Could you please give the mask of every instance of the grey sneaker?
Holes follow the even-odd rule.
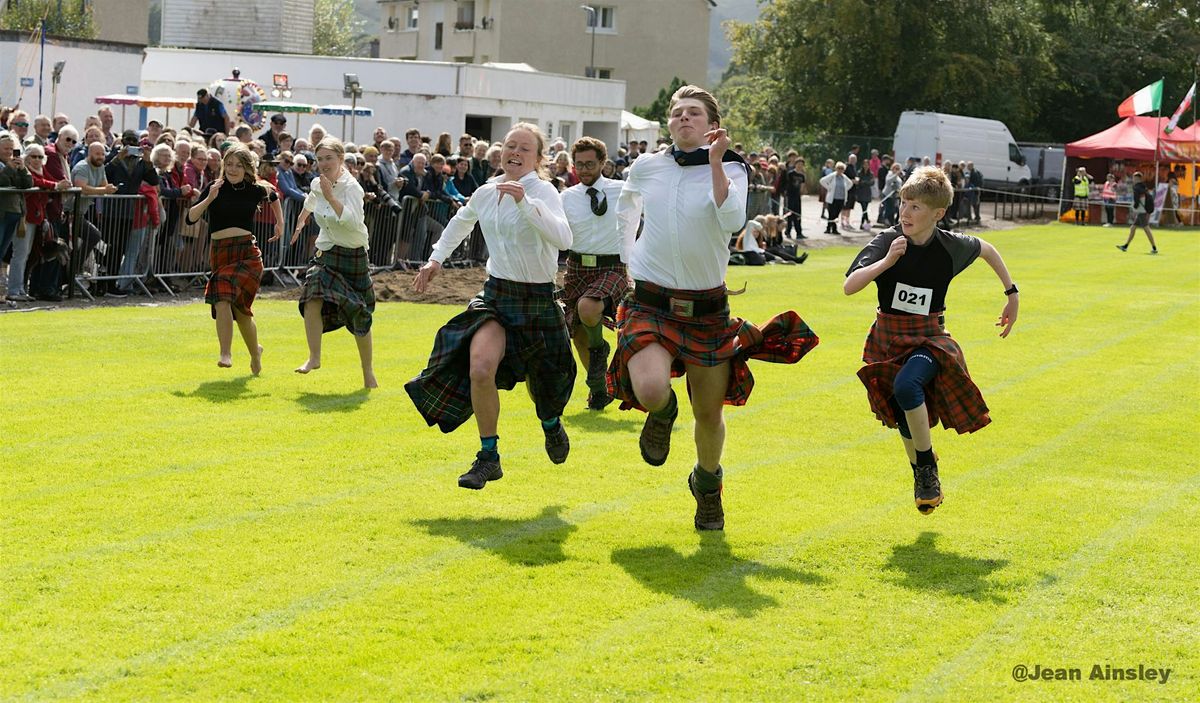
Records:
[[[570,448],[569,439],[564,426],[560,419],[555,429],[550,431],[545,431],[545,447],[547,455],[554,464],[561,464],[565,462],[568,456]]]
[[[919,465],[914,468],[914,498],[917,509],[923,514],[929,514],[943,502],[943,494],[941,488],[936,464],[923,466]]]
[[[482,489],[488,481],[499,480],[503,475],[500,464],[499,455],[489,452],[480,451],[472,465],[470,470],[458,478],[458,483],[460,487],[476,490]]]
[[[724,524],[724,516],[722,502],[723,483],[714,493],[700,494],[694,484],[695,468],[688,478],[688,486],[697,504],[694,520],[696,530],[723,530]]]
[[[652,466],[660,466],[664,464],[668,456],[670,449],[671,430],[678,415],[678,410],[669,420],[658,420],[653,414],[648,414],[639,438],[639,445],[643,459]]]

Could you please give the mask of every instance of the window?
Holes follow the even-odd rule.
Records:
[[[443,22],[439,22],[435,24],[434,51],[440,51],[443,47]]]
[[[388,32],[395,32],[399,27],[399,22],[397,17],[393,15],[389,15],[387,19],[386,26]]]
[[[475,24],[475,4],[474,0],[459,0],[457,7],[457,13],[455,29],[462,30],[466,30],[473,29]]]
[[[596,78],[608,80],[612,78],[612,69],[608,68],[596,68]]]
[[[406,7],[405,12],[405,21],[404,23],[405,29],[412,30],[418,29],[419,9],[416,5]]]
[[[1017,145],[1010,142],[1008,146],[1009,154],[1009,160],[1020,165],[1024,165],[1025,159],[1021,151]]]
[[[615,16],[616,7],[609,6],[587,5],[594,10],[587,13],[587,26],[590,30],[594,25],[596,32],[601,33],[607,32],[612,33],[616,33]]]

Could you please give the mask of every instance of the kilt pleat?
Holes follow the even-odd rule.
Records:
[[[437,333],[427,366],[419,375],[405,384],[405,390],[427,423],[449,433],[468,420],[473,413],[470,392],[470,340],[487,321],[496,320],[506,331],[506,349],[495,376],[497,389],[512,390],[519,382],[526,382],[539,419],[547,420],[560,416],[570,399],[577,369],[562,309],[554,296],[554,285],[521,283],[488,277],[482,292],[472,299],[465,310],[449,320]]]
[[[260,251],[252,235],[212,240],[210,252],[211,274],[205,286],[205,302],[213,307],[210,314],[216,319],[215,303],[228,302],[237,310],[247,316],[253,316],[252,305],[260,286],[263,265]]]
[[[364,336],[370,332],[376,303],[372,280],[369,273],[367,252],[365,248],[350,248],[335,246],[326,251],[318,251],[317,256],[311,259],[299,301],[299,310],[302,317],[306,303],[310,300],[322,300],[322,328],[325,333],[344,327],[357,336]]]
[[[897,315],[879,311],[865,342],[863,360],[866,364],[856,373],[867,390],[870,406],[876,417],[886,426],[896,428],[898,423],[891,400],[896,376],[911,353],[924,347],[934,355],[939,365],[939,371],[925,389],[930,426],[942,425],[961,434],[978,431],[991,422],[988,409],[981,393],[970,377],[961,347],[944,328],[942,312],[928,315]]]

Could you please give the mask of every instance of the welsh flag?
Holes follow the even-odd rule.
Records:
[[[1122,118],[1129,117],[1159,110],[1161,106],[1163,79],[1160,80],[1141,89],[1129,97],[1117,107],[1118,116]]]
[[[1196,90],[1196,83],[1194,83],[1189,90],[1166,126],[1163,131],[1168,134],[1172,132],[1176,128],[1181,117],[1191,104]]]

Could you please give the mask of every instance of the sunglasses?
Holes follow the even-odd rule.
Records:
[[[41,160],[45,158],[44,155],[36,155],[30,154],[27,158]]]
[[[13,126],[18,127],[26,127],[30,126],[28,122],[15,122],[14,121]]]
[[[71,144],[76,144],[77,140],[73,138],[67,137],[63,137],[64,141]]]

